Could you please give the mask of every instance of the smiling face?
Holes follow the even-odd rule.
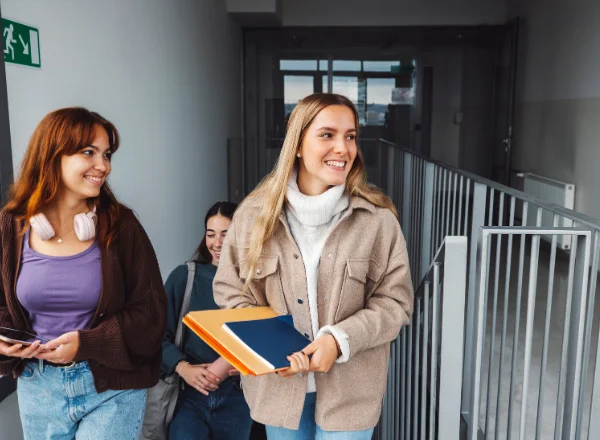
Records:
[[[76,153],[72,155],[64,155],[61,159],[61,191],[78,199],[84,199],[97,197],[100,193],[100,189],[105,182],[111,171],[111,154],[109,140],[108,136],[105,130],[101,128],[97,128],[95,137],[91,144],[83,147]]]
[[[320,195],[332,186],[344,184],[353,164],[357,154],[355,116],[351,109],[343,105],[330,105],[320,111],[306,130],[299,152],[301,156],[298,173],[298,185],[301,192],[307,195]]]
[[[209,218],[207,224],[205,238],[206,242],[206,246],[212,257],[212,265],[218,266],[221,254],[222,245],[231,221],[229,218],[218,214]]]

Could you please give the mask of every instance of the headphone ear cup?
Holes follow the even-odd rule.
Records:
[[[86,241],[90,240],[95,237],[95,221],[96,215],[92,212],[86,213],[88,214],[83,213],[77,214],[74,219],[74,227],[75,233],[77,237],[80,241]]]
[[[29,219],[30,226],[36,233],[42,241],[47,241],[55,236],[55,231],[46,217],[43,213],[35,215]]]

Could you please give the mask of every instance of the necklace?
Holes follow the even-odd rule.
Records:
[[[62,243],[63,241],[63,237],[70,233],[74,228],[75,227],[71,227],[67,232],[59,236],[57,241],[58,243]]]

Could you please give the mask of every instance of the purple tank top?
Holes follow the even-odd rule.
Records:
[[[65,333],[76,330],[85,330],[89,328],[101,295],[102,285],[100,250],[96,242],[83,252],[72,256],[62,257],[43,255],[30,248],[29,241],[29,230],[24,237],[21,265],[16,287],[16,294],[23,307],[27,310],[32,328],[38,336],[51,340]]]

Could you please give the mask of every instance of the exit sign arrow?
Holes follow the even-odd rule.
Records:
[[[19,40],[20,38],[21,43],[23,46],[23,54],[25,55],[29,55],[29,44],[24,42],[22,37],[23,36],[19,35]]]

